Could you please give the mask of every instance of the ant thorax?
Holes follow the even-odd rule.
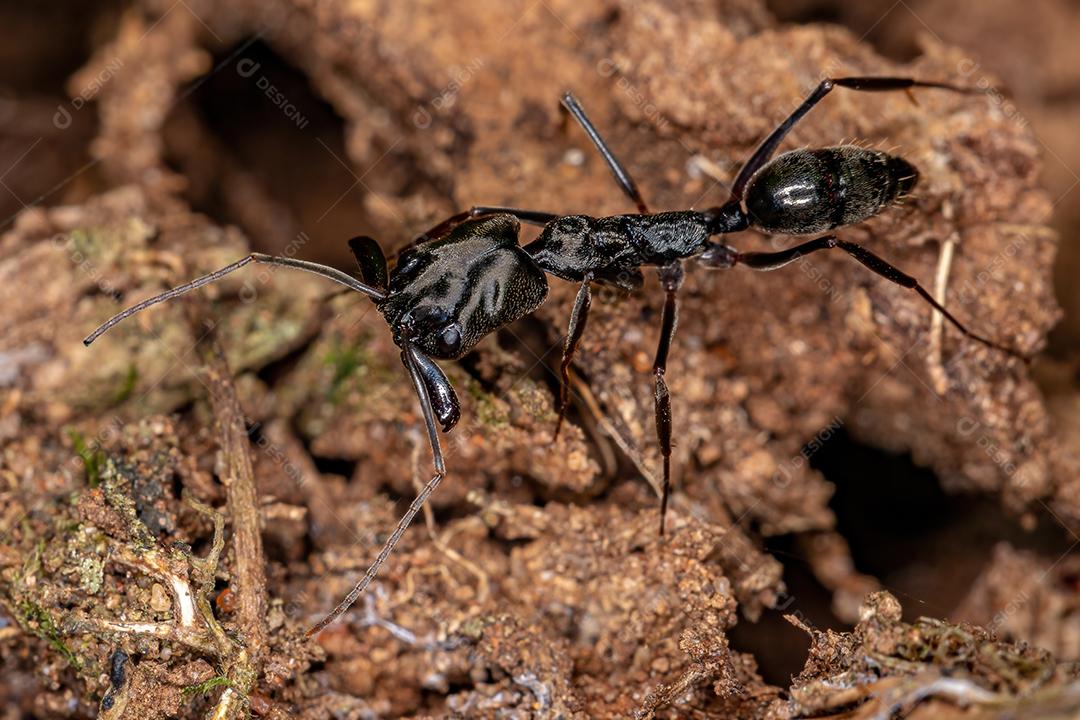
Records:
[[[582,281],[585,277],[624,285],[616,280],[626,270],[646,266],[663,266],[677,260],[693,256],[703,249],[709,234],[705,216],[695,211],[676,211],[660,213],[620,215],[598,218],[580,215],[562,217],[548,224],[536,241],[526,246],[526,250],[543,270],[564,280]]]

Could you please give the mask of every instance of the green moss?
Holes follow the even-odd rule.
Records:
[[[487,395],[487,394],[478,382],[470,376],[465,382],[464,385],[466,392],[472,397],[474,401],[479,402],[483,400]]]
[[[145,551],[155,547],[157,541],[139,518],[135,503],[129,494],[130,481],[123,476],[121,469],[117,467],[113,461],[107,458],[101,468],[101,486],[105,496],[106,502],[123,516],[131,536],[130,541],[136,550]]]
[[[18,608],[25,626],[28,630],[45,641],[57,652],[63,656],[70,666],[81,671],[82,663],[71,649],[64,643],[59,629],[49,613],[45,609],[28,599],[24,599],[19,603]]]
[[[41,568],[41,558],[46,546],[46,541],[43,539],[39,539],[32,550],[24,563],[21,571],[20,578],[24,578],[37,574]]]
[[[117,226],[104,226],[80,228],[70,232],[71,247],[87,259],[102,259],[117,252],[128,252],[133,248],[142,246],[153,231],[146,223],[137,218],[131,218],[128,222]]]
[[[84,436],[79,432],[73,429],[68,431],[68,435],[72,442],[75,452],[83,461],[87,482],[90,487],[95,487],[100,483],[102,466],[106,459],[105,453],[98,448],[92,450],[87,446]]]
[[[209,678],[208,680],[192,685],[187,686],[183,688],[182,693],[187,697],[205,694],[216,687],[227,686],[232,687],[233,683],[228,677],[221,675]]]
[[[371,364],[372,360],[366,349],[367,337],[362,337],[354,344],[345,345],[336,340],[322,358],[322,363],[332,369],[332,374],[329,386],[326,391],[326,397],[331,400],[340,400],[347,382],[368,369]]]
[[[25,579],[37,575],[41,570],[41,558],[46,546],[44,540],[40,540],[26,558],[13,586],[13,611],[19,624],[25,631],[42,639],[66,660],[71,667],[81,671],[83,663],[63,640],[61,631],[49,612],[30,597],[31,591]]]
[[[497,620],[494,617],[485,615],[471,618],[465,621],[460,628],[459,632],[461,635],[474,641],[478,641],[482,636],[485,629]]]
[[[136,366],[132,363],[128,368],[127,372],[113,398],[113,404],[117,405],[125,401],[130,397],[136,386],[139,374]]]
[[[507,413],[502,409],[494,396],[484,390],[482,386],[474,380],[469,379],[465,385],[466,390],[475,402],[475,411],[478,422],[493,427],[505,427],[509,425],[509,419]]]
[[[69,233],[73,248],[85,257],[89,257],[96,254],[99,245],[92,230],[82,229],[77,229]]]

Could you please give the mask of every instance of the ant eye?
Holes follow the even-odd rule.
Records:
[[[461,334],[457,324],[453,324],[446,327],[440,335],[438,341],[440,350],[449,355],[454,355],[460,350],[461,340]]]

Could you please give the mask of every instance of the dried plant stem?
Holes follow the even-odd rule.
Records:
[[[257,491],[250,452],[250,443],[243,415],[222,350],[215,340],[203,344],[204,378],[210,391],[211,403],[221,441],[228,512],[231,519],[234,557],[234,577],[232,585],[238,599],[237,618],[242,633],[243,649],[227,662],[226,673],[232,682],[230,690],[223,693],[210,718],[236,718],[245,712],[247,703],[239,701],[250,693],[258,677],[260,665],[268,644],[266,581]]]

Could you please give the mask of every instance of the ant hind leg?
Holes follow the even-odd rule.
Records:
[[[1029,358],[1014,349],[971,331],[930,294],[917,280],[869,250],[855,243],[843,240],[833,235],[828,235],[802,243],[784,251],[735,253],[732,264],[741,264],[755,270],[764,271],[774,270],[797,260],[804,255],[818,251],[839,248],[873,272],[895,284],[914,291],[928,304],[967,337],[982,344],[1027,362]]]

